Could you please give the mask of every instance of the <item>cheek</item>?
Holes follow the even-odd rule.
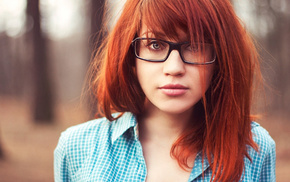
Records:
[[[137,78],[142,89],[144,92],[144,86],[145,88],[147,84],[145,83],[148,83],[150,79],[150,70],[149,72],[150,68],[145,64],[143,63],[145,62],[138,60],[136,60],[136,72]]]
[[[152,82],[157,75],[160,74],[160,70],[158,70],[158,66],[157,63],[153,63],[140,60],[137,59],[136,62],[136,74],[139,82],[141,86],[146,83],[151,83],[152,85]]]
[[[144,73],[145,69],[143,67],[141,62],[137,60],[135,60],[136,71],[136,75],[139,82],[142,87],[142,84],[143,78],[146,73]]]

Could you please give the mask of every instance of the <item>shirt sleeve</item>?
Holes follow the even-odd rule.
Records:
[[[263,181],[271,182],[275,182],[276,180],[276,145],[273,139],[271,138],[269,141],[268,150],[263,161],[261,172],[260,180],[258,181],[265,182]]]
[[[62,133],[59,140],[58,144],[55,150],[54,151],[54,178],[55,182],[66,182],[71,181],[69,177],[69,173],[67,157],[66,150],[67,140],[67,136],[63,133]]]

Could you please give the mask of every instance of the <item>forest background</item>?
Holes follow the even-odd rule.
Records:
[[[70,126],[84,122],[93,118],[94,105],[90,105],[85,102],[80,102],[86,74],[92,53],[92,49],[95,45],[102,20],[104,0],[0,0],[0,159],[0,182],[20,182],[53,181],[53,152],[61,132]],[[277,182],[287,182],[290,178],[290,129],[290,36],[290,0],[231,0],[237,13],[244,25],[256,40],[256,44],[261,56],[261,67],[265,83],[264,90],[260,96],[265,101],[257,102],[255,107],[262,117],[259,123],[267,129],[276,142],[277,150]],[[109,0],[108,5],[113,17],[117,17],[121,11],[124,0]],[[115,21],[110,21],[111,25]]]

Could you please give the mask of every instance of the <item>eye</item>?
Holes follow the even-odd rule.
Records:
[[[147,46],[149,49],[156,50],[161,50],[165,47],[164,43],[163,43],[159,41],[152,41],[148,43]]]
[[[146,43],[146,47],[152,51],[161,51],[165,49],[167,49],[168,45],[164,42],[162,40],[158,40],[155,39],[151,40]]]
[[[155,42],[153,43],[151,43],[151,47],[154,49],[160,49],[161,47],[159,43]]]

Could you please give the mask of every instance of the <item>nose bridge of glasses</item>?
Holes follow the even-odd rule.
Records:
[[[175,50],[176,50],[180,51],[181,49],[182,44],[178,43],[170,42],[166,42],[168,43],[170,47],[170,51]]]
[[[176,50],[176,52],[178,55],[181,61],[182,60],[184,63],[183,58],[181,54],[181,45],[178,43],[173,43],[171,42],[167,44],[171,45],[168,47],[170,47],[168,51],[167,58],[164,60],[170,59],[168,58],[175,55],[172,55],[172,51]]]
[[[183,58],[181,48],[182,44],[181,43],[167,42],[168,43],[170,48],[169,47],[167,58],[169,57],[173,50],[174,50],[178,51],[179,55],[183,62]]]

